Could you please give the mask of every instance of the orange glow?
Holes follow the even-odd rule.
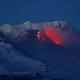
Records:
[[[50,28],[46,28],[45,31],[45,35],[51,39],[54,43],[58,44],[62,44],[62,37],[59,32],[60,31],[55,30],[57,29]]]
[[[62,44],[60,42],[56,40],[57,41],[53,41],[57,44]]]
[[[40,42],[41,39],[44,40],[44,37],[42,36],[40,30],[37,34],[37,37]]]
[[[39,39],[40,41],[41,36],[39,31],[37,34],[38,41]]]

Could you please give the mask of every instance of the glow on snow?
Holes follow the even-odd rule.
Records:
[[[58,30],[51,28],[47,28],[44,30],[44,34],[56,44],[62,44],[63,39]],[[44,40],[44,37],[42,36],[40,30],[37,34],[37,37],[40,42],[41,39]]]

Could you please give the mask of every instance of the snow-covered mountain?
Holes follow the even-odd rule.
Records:
[[[31,71],[40,73],[42,76],[52,78],[58,79],[71,80],[75,79],[76,80],[80,80],[80,32],[77,31],[70,25],[65,22],[61,21],[56,21],[52,22],[48,22],[36,23],[26,22],[22,24],[18,25],[11,25],[7,24],[0,26],[0,61],[0,65],[5,67],[0,67],[1,73],[3,72],[4,73],[5,71],[10,73],[11,72],[24,72]],[[61,44],[56,44],[59,43]]]

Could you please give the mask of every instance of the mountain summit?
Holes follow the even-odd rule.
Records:
[[[56,39],[57,39],[61,40],[63,45],[71,45],[69,46],[73,45],[71,46],[76,45],[80,44],[79,43],[80,35],[80,33],[71,27],[71,25],[70,25],[65,22],[61,21],[47,22],[36,23],[32,23],[28,21],[29,22],[22,23],[24,24],[16,25],[12,25],[14,26],[6,24],[1,26],[0,28],[0,32],[1,34],[0,35],[6,39],[4,40],[15,43],[16,41],[16,43],[23,42],[29,40],[29,37],[33,35],[34,33],[34,38],[36,36],[38,31],[40,31],[40,32],[43,36],[46,32],[44,31],[46,30],[50,33],[52,34],[50,35],[54,35]],[[51,28],[51,33],[50,31]],[[47,35],[49,34],[45,34]],[[56,36],[57,34],[57,38]],[[46,36],[48,37],[50,36]],[[58,40],[57,42],[59,42]]]

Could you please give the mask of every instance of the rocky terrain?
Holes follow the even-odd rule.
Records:
[[[37,78],[37,73],[44,77],[51,78],[53,78],[53,80],[59,80],[57,79],[64,80],[80,80],[80,32],[76,31],[73,27],[65,22],[61,21],[55,21],[53,22],[48,22],[36,23],[26,22],[22,24],[18,25],[11,25],[7,24],[0,26],[0,74],[3,74],[4,74],[5,72],[7,77],[7,73],[18,72],[20,73],[33,72],[37,72],[36,75]],[[46,28],[50,28],[59,34],[59,36],[62,36],[62,40],[63,40],[62,44],[57,44],[53,41],[46,35],[45,34],[45,30]],[[44,41],[42,38],[38,39],[37,34],[39,32],[40,32],[40,36],[45,38],[44,39]],[[47,80],[49,79],[41,79],[43,78],[39,79],[39,76],[38,79],[27,79],[30,80]],[[2,78],[2,75],[1,76],[0,78]],[[11,77],[13,76],[11,75],[10,75]],[[33,74],[35,73],[31,73]],[[54,32],[53,33],[54,35]]]
[[[12,73],[2,74],[0,76],[0,80],[17,80],[15,79],[20,80],[57,80],[55,79],[51,79],[45,78],[38,73],[34,72],[28,72],[22,73],[18,73],[14,72],[16,73]]]

